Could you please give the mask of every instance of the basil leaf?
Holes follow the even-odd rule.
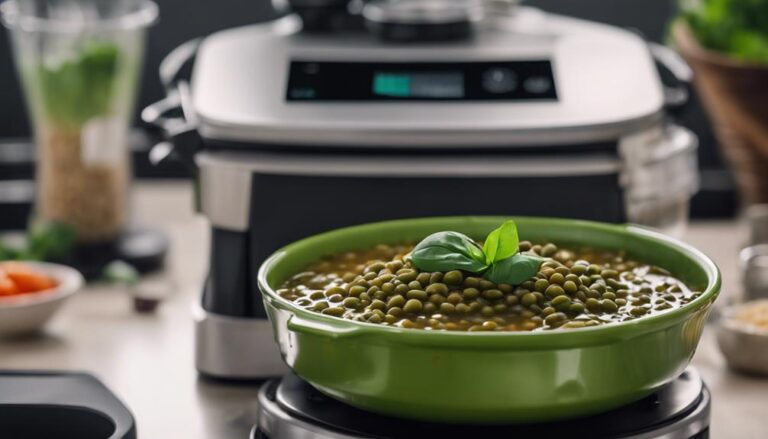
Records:
[[[487,237],[483,246],[483,250],[486,256],[486,263],[490,265],[496,262],[503,260],[512,256],[518,252],[519,240],[517,229],[513,220],[508,220],[499,227],[491,232]]]
[[[106,266],[104,268],[102,272],[102,278],[105,282],[129,285],[134,285],[139,281],[140,275],[135,267],[121,260],[116,260],[111,262]]]
[[[425,271],[448,271],[458,269],[477,273],[486,269],[485,256],[481,248],[470,238],[460,233],[448,231],[432,234],[420,242],[411,253],[410,257],[416,267]]]
[[[544,259],[538,255],[527,253],[519,253],[495,263],[489,269],[483,276],[488,280],[497,284],[503,284],[518,285],[536,275],[540,266]]]

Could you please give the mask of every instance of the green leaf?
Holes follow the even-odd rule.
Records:
[[[428,271],[448,271],[457,269],[477,273],[487,269],[485,254],[475,241],[463,234],[456,232],[447,231],[432,234],[420,242],[411,253],[410,257],[414,265],[421,270]]]
[[[518,285],[536,275],[541,264],[544,258],[534,254],[528,253],[519,253],[495,263],[488,269],[483,276],[488,280],[497,284],[503,284]]]
[[[33,222],[29,229],[27,239],[27,245],[25,252],[28,258],[36,260],[44,260],[57,259],[66,257],[74,244],[76,233],[75,229],[70,225],[58,222],[37,220]]]
[[[121,260],[117,260],[110,263],[103,269],[102,276],[103,280],[113,283],[120,283],[130,285],[136,284],[138,281],[140,276],[137,270],[131,265]]]
[[[3,240],[0,240],[0,261],[14,260],[18,259],[19,254],[19,250]]]
[[[703,46],[749,63],[762,64],[768,64],[768,0],[697,0],[697,1],[680,1],[681,19],[686,22],[698,42]]]
[[[126,69],[125,65],[121,65],[120,51],[116,44],[106,41],[89,41],[72,57],[57,64],[42,63],[25,76],[37,79],[36,90],[42,100],[41,105],[47,116],[57,123],[77,126],[96,116],[107,114],[117,93],[116,84],[121,68]]]
[[[519,240],[516,225],[513,220],[508,220],[499,227],[491,232],[487,237],[484,243],[483,248],[486,258],[486,263],[490,265],[496,262],[503,260],[512,256],[518,252]]]

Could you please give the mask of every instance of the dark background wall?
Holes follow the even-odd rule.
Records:
[[[191,38],[208,34],[216,30],[266,20],[274,16],[270,0],[157,0],[161,15],[160,23],[150,30],[148,45],[138,109],[162,97],[162,91],[157,78],[157,67],[162,58],[173,48]],[[528,0],[526,4],[537,6],[546,10],[638,29],[653,40],[662,41],[666,32],[667,22],[674,12],[674,0]],[[0,36],[0,139],[11,137],[25,137],[29,135],[29,127],[13,65],[7,35],[1,31]],[[684,124],[693,127],[700,136],[703,146],[700,156],[703,167],[718,166],[719,161],[711,134],[701,110],[694,106],[682,116]]]

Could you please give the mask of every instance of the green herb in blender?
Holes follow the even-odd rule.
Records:
[[[52,122],[79,127],[93,117],[104,115],[109,112],[115,90],[115,80],[118,68],[119,54],[117,47],[110,43],[95,42],[86,45],[79,56],[64,61],[57,65],[50,66],[43,64],[38,67],[38,77],[43,110]]]

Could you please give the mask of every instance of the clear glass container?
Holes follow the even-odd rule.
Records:
[[[624,138],[620,141],[619,151],[623,159],[622,182],[624,189],[627,218],[629,222],[655,228],[675,237],[682,237],[688,224],[690,199],[699,190],[699,177],[697,163],[697,138],[692,132],[679,126],[671,125],[638,133]]]
[[[0,5],[3,23],[9,29],[17,68],[25,93],[28,109],[33,123],[37,154],[37,190],[36,217],[61,222],[74,226],[79,242],[112,242],[123,229],[128,219],[128,199],[131,170],[128,136],[133,110],[147,27],[156,21],[158,12],[155,3],[145,0],[8,0]]]

